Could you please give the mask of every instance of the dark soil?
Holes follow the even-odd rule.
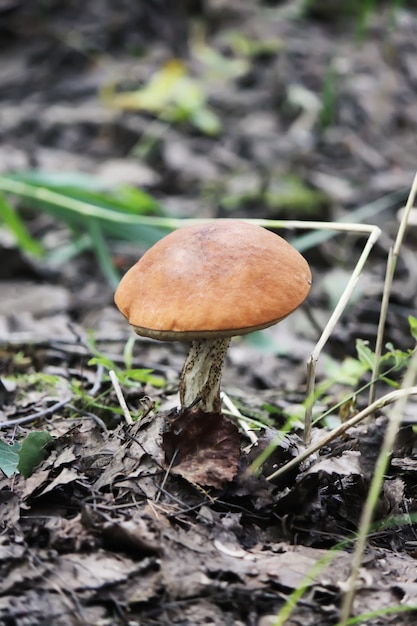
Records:
[[[315,282],[307,305],[257,340],[236,341],[229,350],[223,381],[224,390],[243,414],[266,423],[252,449],[243,434],[239,471],[234,480],[215,490],[185,479],[174,467],[167,473],[161,442],[167,418],[177,402],[177,384],[186,348],[138,339],[132,356],[135,368],[151,368],[168,383],[160,389],[148,383],[123,390],[131,413],[145,416],[130,427],[110,408],[118,405],[115,393],[102,368],[88,364],[93,352],[87,333],[92,328],[97,348],[123,368],[122,352],[130,332],[93,257],[86,253],[57,269],[22,255],[4,227],[0,229],[0,416],[2,440],[11,443],[34,430],[48,430],[53,437],[44,460],[29,477],[0,475],[0,625],[9,626],[69,625],[227,625],[274,626],[278,612],[295,589],[306,583],[306,590],[285,624],[309,626],[336,625],[349,571],[352,546],[387,421],[382,411],[371,425],[360,425],[276,483],[264,478],[303,449],[300,421],[285,435],[257,478],[244,471],[292,415],[302,414],[306,362],[364,246],[363,237],[343,234],[320,240],[288,231],[283,235],[297,242],[311,265]],[[200,2],[77,0],[0,1],[0,172],[36,170],[92,173],[105,182],[138,185],[158,199],[170,215],[185,217],[240,217],[343,220],[376,224],[384,231],[373,250],[356,292],[318,362],[318,378],[327,380],[345,359],[356,356],[355,339],[375,343],[387,254],[398,229],[398,212],[405,203],[417,164],[416,53],[417,12],[410,1],[393,15],[390,3],[379,3],[364,31],[343,1],[335,12],[329,2],[286,2],[213,1]],[[355,616],[399,605],[417,605],[416,546],[416,403],[409,400],[367,547],[354,608]],[[144,111],[125,111],[109,107],[103,93],[135,89],[172,58],[181,59],[203,88],[210,108],[222,126],[218,135],[207,135],[191,120],[171,124]],[[416,231],[410,224],[393,287],[385,340],[403,351],[413,347],[407,319],[417,311]],[[62,223],[24,206],[32,234],[55,242],[68,237]],[[404,612],[363,619],[369,625],[415,625],[416,613]],[[121,270],[130,266],[142,251],[131,246],[114,248],[114,260]],[[337,403],[348,390],[341,379],[319,401],[321,411]],[[202,43],[222,57],[209,68]],[[323,557],[325,562],[308,584],[305,578]],[[359,394],[355,410],[366,406],[367,394]]]

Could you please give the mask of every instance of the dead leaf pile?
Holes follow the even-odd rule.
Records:
[[[294,613],[307,626],[336,624],[339,604],[349,570],[351,543],[343,541],[354,533],[368,487],[360,467],[359,452],[354,450],[359,432],[345,442],[345,449],[327,450],[327,456],[317,459],[280,487],[242,472],[227,488],[205,490],[185,478],[168,472],[162,448],[164,416],[148,417],[130,428],[122,426],[106,433],[90,422],[77,422],[55,440],[49,456],[27,481],[20,477],[1,481],[0,620],[26,616],[31,626],[40,626],[46,617],[55,624],[98,624],[105,618],[118,625],[135,616],[143,624],[176,624],[188,619],[196,626],[203,623],[244,624],[273,618],[293,590],[306,583],[306,594]],[[355,604],[356,613],[413,601],[417,593],[414,581],[415,560],[411,551],[397,554],[390,549],[391,529],[386,529],[372,542],[361,572],[362,585]],[[397,476],[388,480],[380,501],[385,520],[401,509],[409,486]],[[282,445],[282,455],[288,454],[288,440]],[[403,617],[401,624],[413,624]]]

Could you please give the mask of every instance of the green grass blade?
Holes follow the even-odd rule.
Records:
[[[94,185],[97,184],[94,178],[80,176],[85,188],[78,189],[51,184],[51,175],[42,176],[38,173],[27,173],[27,176],[0,176],[0,191],[13,194],[30,206],[46,212],[59,220],[64,222],[80,237],[90,233],[90,220],[95,219],[100,225],[100,236],[103,244],[105,237],[112,240],[131,241],[146,248],[151,246],[170,230],[175,229],[177,221],[155,214],[162,211],[161,206],[143,191],[125,187],[118,189],[118,196],[95,191]],[[95,248],[103,270],[107,276],[113,275],[111,284],[114,283],[115,271],[111,272],[103,246],[98,244],[98,239]],[[9,214],[13,217],[18,214],[9,207],[8,220],[12,229],[16,230],[17,226],[12,223]],[[66,178],[58,175],[58,182],[66,182]],[[43,182],[48,183],[49,188],[38,184]],[[75,248],[66,252],[75,253]],[[144,211],[154,215],[143,215]],[[17,225],[21,222],[17,216]]]
[[[347,626],[355,626],[361,624],[368,624],[370,619],[380,618],[386,615],[392,615],[415,611],[417,611],[417,605],[413,604],[408,605],[398,605],[390,607],[383,608],[350,618],[347,622]]]
[[[47,262],[56,267],[58,267],[68,263],[74,258],[86,251],[91,249],[92,245],[90,235],[87,233],[83,233],[82,235],[73,237],[71,241],[52,250],[47,253],[46,258]]]
[[[37,241],[33,239],[27,230],[25,225],[18,214],[13,207],[9,204],[4,195],[0,193],[0,218],[14,236],[21,250],[29,254],[40,258],[44,252],[42,245]]]
[[[174,218],[144,215],[134,215],[113,209],[92,204],[88,202],[69,197],[59,192],[14,180],[10,177],[0,176],[0,191],[11,193],[34,203],[39,204],[51,211],[58,218],[64,214],[66,220],[71,217],[79,221],[83,218],[98,218],[110,228],[116,224],[128,226],[145,226],[173,231],[178,225],[178,219]]]
[[[406,196],[406,189],[395,191],[383,197],[364,205],[345,216],[339,221],[342,223],[365,223],[376,215],[392,207]],[[335,237],[338,233],[325,230],[314,230],[305,234],[289,239],[289,243],[301,252],[308,250],[317,246],[322,243]]]
[[[93,248],[102,271],[111,286],[114,288],[119,284],[120,277],[115,270],[113,264],[110,253],[109,253],[105,239],[104,239],[100,224],[97,220],[93,219],[88,222],[89,231]]]
[[[138,215],[149,214],[164,215],[163,207],[150,195],[142,190],[126,185],[109,186],[93,176],[77,173],[54,173],[30,171],[17,174],[9,175],[5,178],[30,185],[58,192],[68,197],[84,201],[91,204]]]

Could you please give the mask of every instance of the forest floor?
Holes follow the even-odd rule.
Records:
[[[167,469],[160,443],[167,413],[177,405],[177,384],[185,354],[185,346],[137,339],[132,356],[133,367],[150,369],[164,383],[159,387],[150,376],[143,385],[122,388],[132,416],[144,414],[132,427],[125,424],[105,369],[89,360],[99,352],[123,371],[123,350],[132,332],[113,304],[113,289],[106,281],[94,256],[87,251],[56,267],[22,253],[5,227],[0,227],[0,404],[1,440],[12,446],[33,431],[46,430],[51,434],[46,457],[29,476],[0,473],[0,624],[5,626],[88,625],[273,626],[293,591],[306,587],[284,623],[293,626],[336,626],[350,570],[353,542],[386,426],[387,413],[380,410],[372,423],[353,428],[277,482],[265,478],[303,450],[302,423],[307,361],[365,244],[363,236],[345,234],[319,239],[288,230],[283,236],[297,243],[312,267],[314,282],[306,307],[256,338],[233,342],[227,356],[222,388],[257,429],[258,444],[252,446],[243,433],[238,475],[219,489],[196,484]],[[316,401],[318,414],[336,405],[346,393],[368,382],[370,374],[356,354],[355,340],[367,341],[374,349],[388,251],[396,236],[399,210],[404,206],[417,165],[416,54],[417,13],[410,3],[393,15],[389,1],[371,16],[365,30],[341,8],[334,14],[326,2],[301,3],[211,0],[196,3],[160,1],[9,0],[0,4],[0,174],[32,169],[50,173],[91,174],[106,185],[136,184],[159,201],[168,215],[179,217],[217,217],[352,221],[377,224],[382,230],[351,301],[318,362],[318,381],[334,381]],[[390,461],[360,576],[352,615],[369,615],[352,623],[415,625],[416,612],[388,611],[392,607],[417,606],[416,449],[417,405],[410,398]],[[392,289],[385,340],[403,352],[414,348],[407,319],[417,311],[416,225],[410,224]],[[116,95],[145,84],[163,68],[168,82],[177,70],[186,68],[200,98],[198,108],[157,111],[124,110]],[[22,209],[32,234],[52,249],[69,242],[70,232],[63,222],[26,204]],[[256,477],[245,470],[290,419],[292,425]],[[135,262],[144,248],[118,242],[111,250],[120,273]],[[315,440],[341,420],[346,404],[312,429]],[[365,391],[348,408],[352,413],[367,406]],[[158,407],[146,415],[147,400]]]

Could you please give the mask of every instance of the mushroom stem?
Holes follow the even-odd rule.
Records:
[[[207,339],[196,340],[192,343],[182,371],[179,387],[180,400],[182,408],[191,406],[197,402],[200,408],[205,412],[220,412],[221,408],[220,391],[220,386],[223,363],[230,341],[230,337],[225,338]]]

